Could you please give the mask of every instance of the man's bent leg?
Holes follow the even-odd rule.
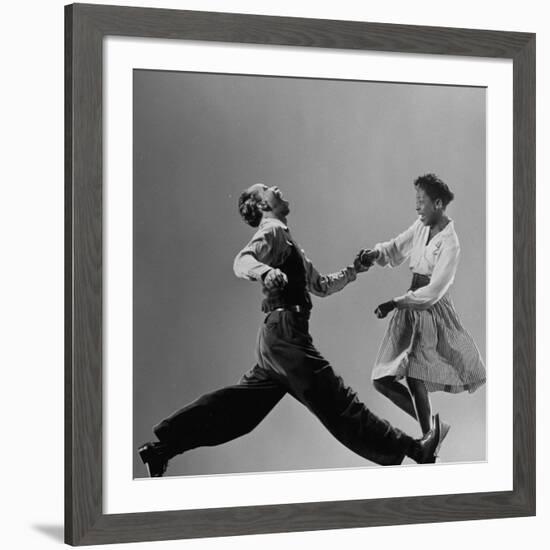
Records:
[[[284,380],[288,390],[293,396],[309,408],[338,440],[350,449],[361,456],[376,463],[385,465],[400,464],[405,456],[415,447],[416,441],[374,414],[359,400],[355,392],[345,385],[341,377],[335,374],[332,368],[314,346],[308,331],[308,324],[306,319],[292,312],[281,312],[264,325],[260,341],[260,349],[262,361],[270,366]]]
[[[293,394],[316,415],[326,428],[344,445],[361,456],[378,464],[385,465],[400,464],[414,443],[413,439],[373,413],[360,401],[356,393],[349,387],[345,385],[341,377],[335,374],[331,366],[322,359],[308,355],[303,366],[303,372],[292,375],[289,379]]]

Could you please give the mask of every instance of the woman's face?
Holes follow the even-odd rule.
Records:
[[[422,223],[425,225],[430,226],[434,225],[439,219],[442,213],[441,200],[439,199],[432,201],[422,188],[417,187],[416,192],[416,210]]]

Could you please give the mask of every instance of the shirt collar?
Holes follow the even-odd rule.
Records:
[[[449,222],[445,227],[444,229],[439,232],[436,236],[439,235],[444,234],[447,232],[453,232],[454,230],[454,220],[450,218],[449,217]],[[423,226],[423,229],[429,231],[431,227],[427,226]]]
[[[263,218],[260,224],[259,229],[263,229],[270,226],[280,227],[286,230],[288,230],[288,226],[283,223],[283,222],[276,218]]]
[[[454,221],[451,219],[449,219],[449,223],[445,227],[445,228],[438,233],[431,239],[429,245],[433,242],[438,242],[442,239],[446,239],[450,237],[452,238],[452,235],[455,234],[454,227]],[[425,230],[429,231],[429,227],[425,226]]]
[[[446,227],[445,227],[441,233],[448,232],[454,232],[454,220],[449,218],[449,222]]]

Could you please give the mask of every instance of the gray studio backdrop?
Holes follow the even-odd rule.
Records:
[[[321,273],[333,272],[350,263],[358,249],[395,236],[415,221],[414,177],[434,171],[449,184],[457,199],[448,207],[462,245],[462,257],[452,293],[457,310],[485,358],[485,100],[484,88],[167,72],[136,70],[134,74],[134,269],[133,274],[134,446],[152,438],[151,427],[164,417],[204,393],[236,382],[254,363],[255,340],[262,318],[260,285],[236,278],[231,267],[235,255],[254,233],[238,216],[237,201],[240,191],[256,182],[280,186],[291,203],[289,223],[294,235]],[[411,277],[407,265],[394,269],[374,268],[336,295],[323,299],[315,298],[311,327],[315,344],[369,408],[415,436],[421,435],[417,424],[371,388],[370,373],[388,319],[379,321],[372,313],[377,304],[405,292]],[[339,444],[304,407],[288,395],[251,434],[222,446],[193,450],[172,460],[169,475],[188,475],[374,466]],[[486,458],[485,408],[486,396],[484,387],[473,394],[431,394],[434,407],[452,427],[440,454],[443,462],[478,461]],[[135,477],[147,474],[133,449]]]

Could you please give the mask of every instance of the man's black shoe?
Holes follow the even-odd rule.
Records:
[[[158,442],[149,442],[139,447],[138,452],[143,462],[146,466],[150,477],[162,477],[166,470],[170,456],[168,452],[168,448],[166,444]]]
[[[418,441],[418,445],[416,451],[412,457],[416,462],[420,464],[435,463],[436,459],[436,452],[440,444],[441,432],[441,427],[439,414],[434,415],[434,427],[423,438]]]

